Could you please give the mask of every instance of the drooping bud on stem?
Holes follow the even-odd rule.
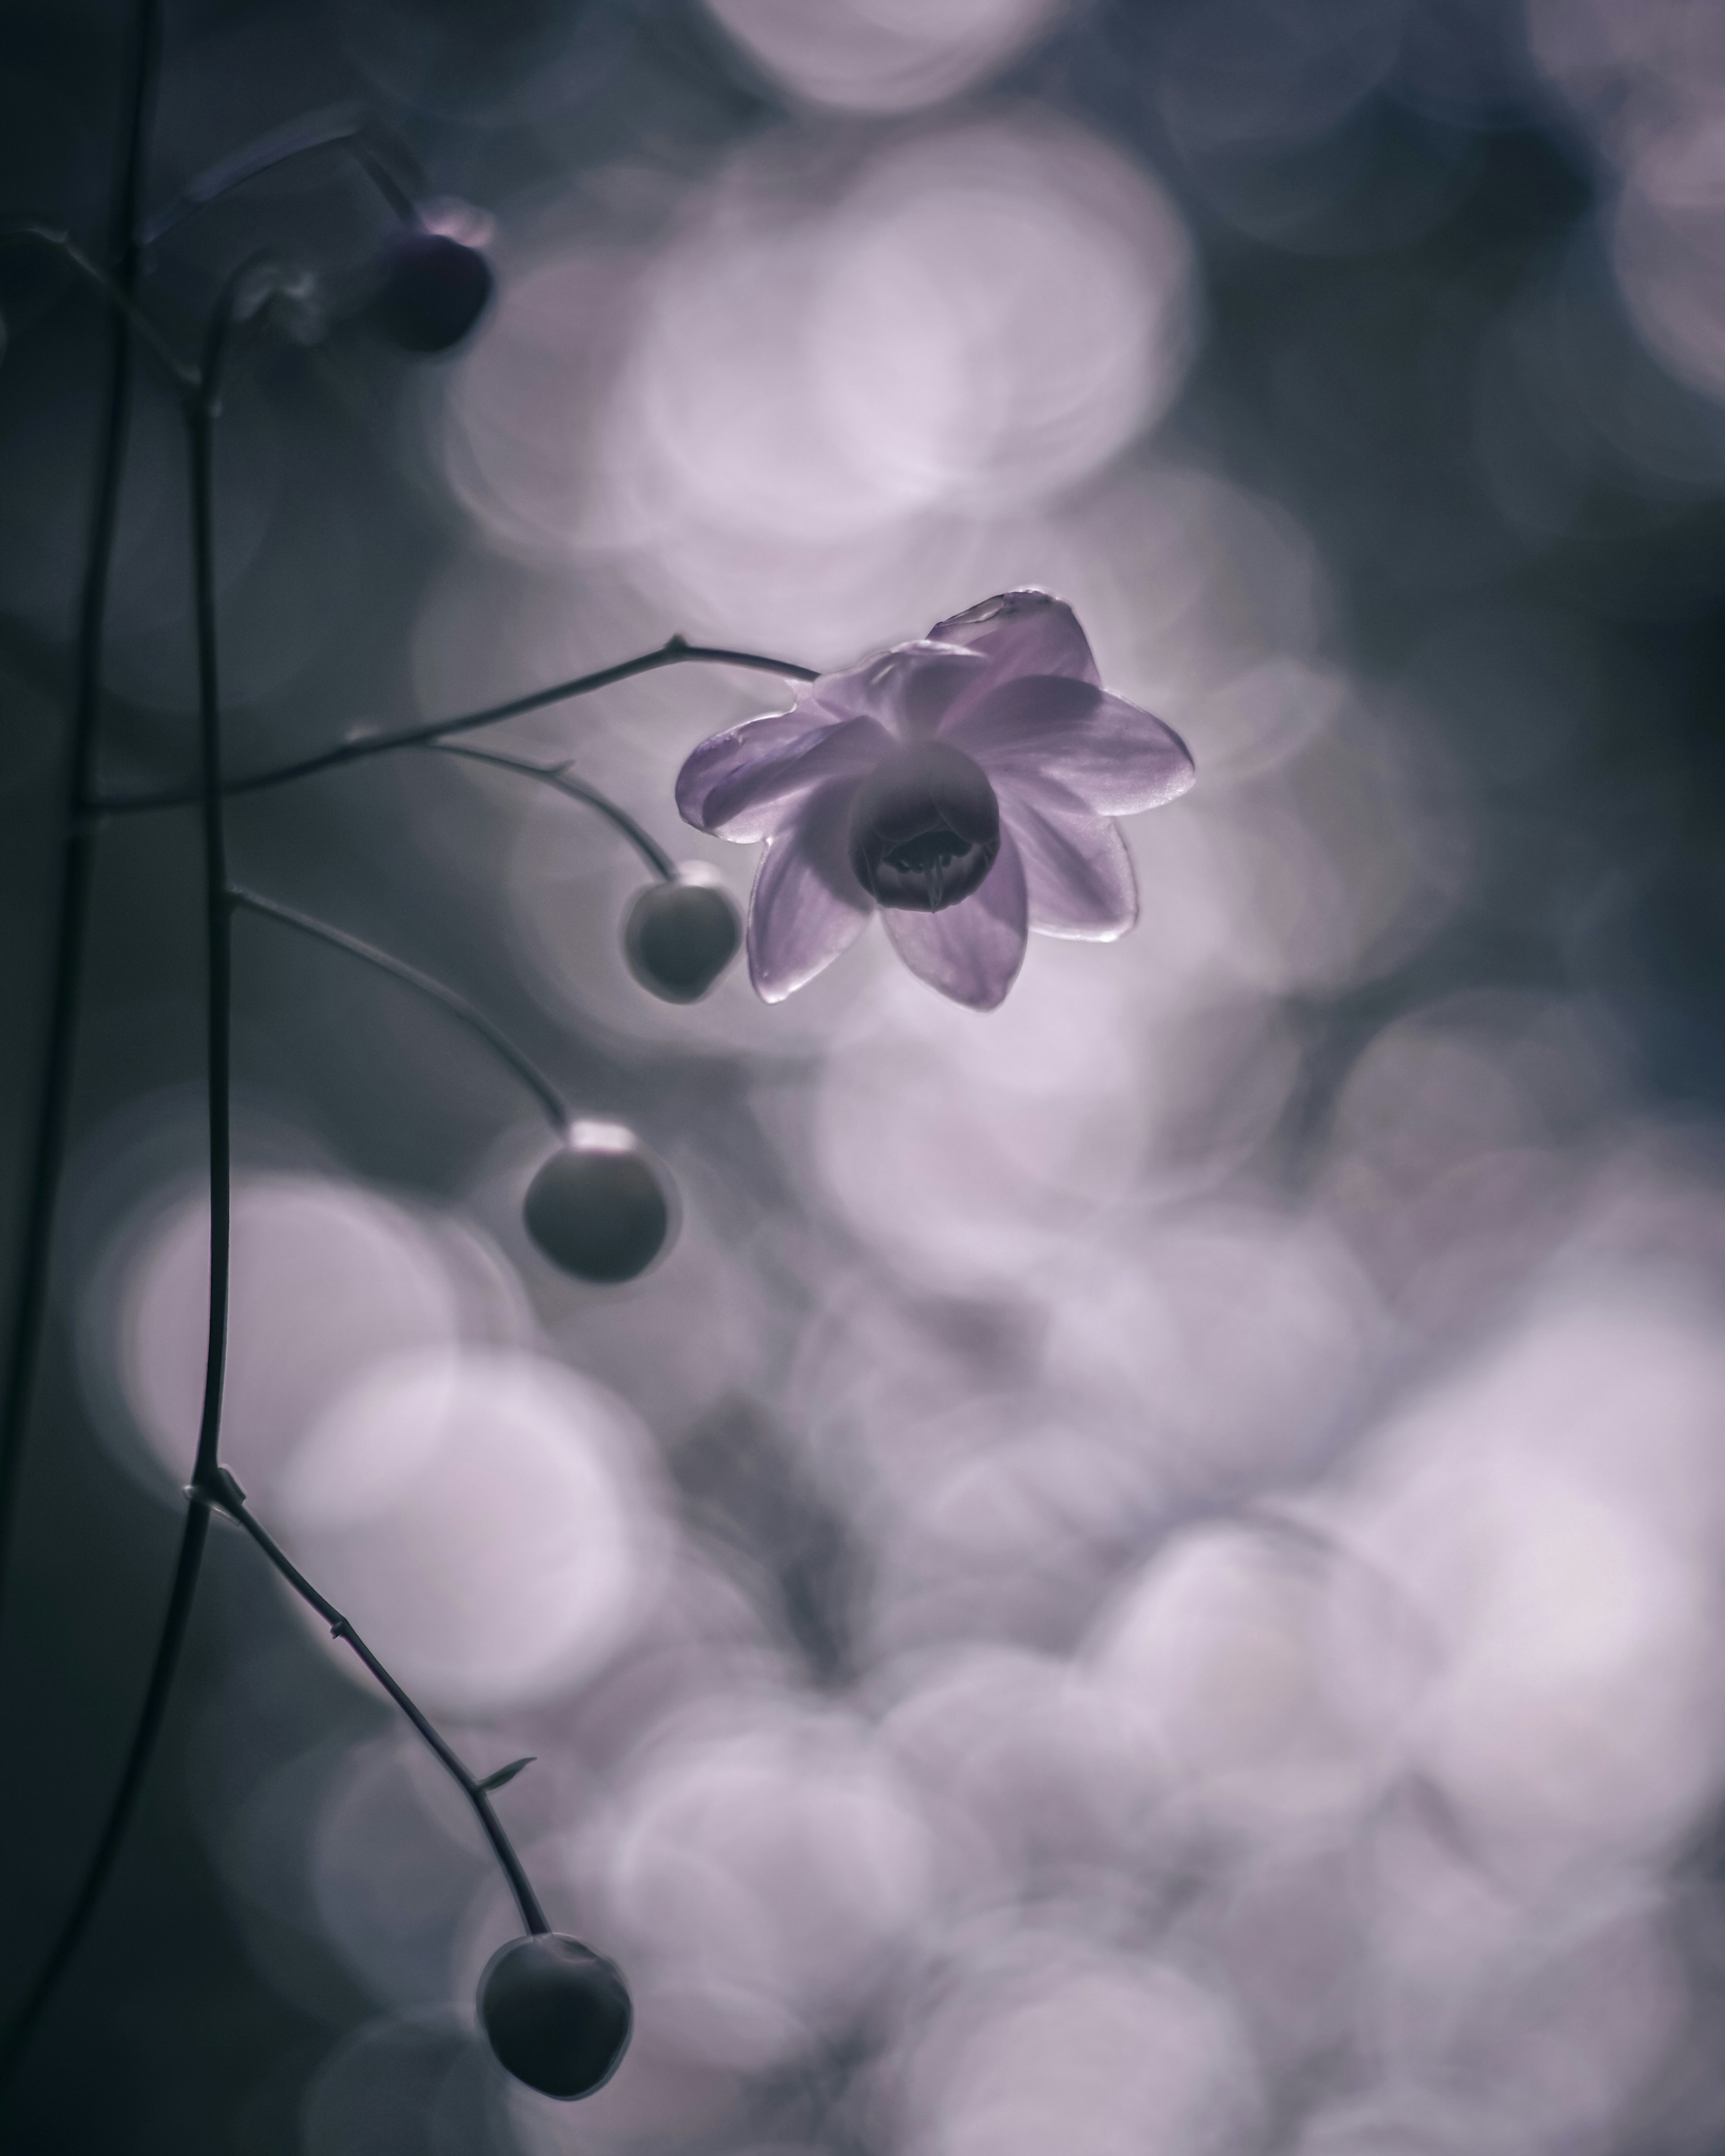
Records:
[[[583,1121],[572,1127],[569,1145],[545,1161],[530,1183],[524,1205],[524,1221],[535,1243],[554,1264],[576,1278],[598,1284],[618,1284],[639,1276],[670,1246],[677,1225],[675,1187],[662,1163],[623,1125]]]
[[[566,1934],[543,1933],[514,1939],[493,1955],[480,1979],[478,1994],[479,2015],[495,2056],[514,2077],[546,2095],[569,2101],[595,2092],[612,2076],[624,2055],[632,2030],[633,2005],[620,1973],[613,1963]]]
[[[475,326],[495,289],[495,275],[485,254],[449,236],[411,225],[394,234],[384,245],[379,261],[380,280],[370,305],[371,319],[384,336],[406,351],[420,354],[439,354],[456,346]]]
[[[727,891],[701,870],[680,870],[675,881],[660,881],[642,891],[631,906],[624,927],[624,952],[630,970],[640,984],[664,1000],[681,1004],[695,1002],[707,993],[733,959],[742,942],[742,927],[740,911]]]

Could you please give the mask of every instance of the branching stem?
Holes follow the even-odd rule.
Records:
[[[282,920],[349,951],[443,1002],[490,1044],[535,1092],[561,1133],[568,1117],[555,1091],[500,1032],[451,989],[336,930],[229,886],[226,864],[213,523],[213,434],[224,360],[243,295],[258,265],[248,261],[227,280],[209,321],[195,386],[186,399],[194,576],[205,927],[208,965],[208,1100],[210,1199],[210,1258],[206,1371],[194,1466],[176,1573],[138,1721],[103,1831],[61,1932],[0,2044],[0,2088],[21,2056],[90,1922],[121,1851],[160,1734],[191,1619],[212,1506],[224,1512],[245,1530],[286,1580],[346,1639],[465,1793],[507,1877],[530,1933],[550,1927],[485,1790],[341,1614],[313,1588],[246,1510],[243,1491],[218,1460],[230,1285],[232,917],[236,903]]]
[[[224,796],[276,778],[223,785],[213,526],[213,437],[224,358],[255,262],[229,277],[211,316],[197,369],[180,362],[135,304],[140,246],[206,202],[271,165],[326,142],[347,142],[401,215],[413,215],[412,198],[352,127],[271,140],[205,177],[141,234],[138,215],[159,36],[159,0],[137,0],[110,222],[111,272],[92,260],[63,230],[37,223],[0,229],[0,244],[32,242],[58,250],[106,300],[110,344],[90,544],[80,602],[49,1006],[13,1328],[0,1405],[0,1568],[3,1563],[46,1308],[52,1229],[65,1145],[95,829],[90,793],[110,572],[125,460],[134,338],[147,346],[184,393],[193,537],[199,749],[198,786],[177,799],[197,803],[201,814],[208,983],[207,1062],[210,1198],[210,1265],[206,1370],[193,1472],[172,1585],[141,1711],[101,1833],[58,1937],[0,2039],[0,2092],[3,2092],[91,1922],[120,1854],[159,1738],[190,1624],[213,1507],[234,1519],[294,1589],[347,1640],[465,1794],[508,1880],[529,1933],[549,1930],[542,1907],[487,1793],[341,1613],[316,1590],[248,1512],[242,1491],[218,1460],[230,1278],[232,915],[240,903],[346,949],[439,1000],[487,1041],[534,1093],[561,1134],[568,1115],[557,1091],[490,1021],[449,988],[341,932],[229,886],[226,862]],[[442,728],[407,730],[413,739],[480,722],[480,716]],[[594,798],[628,832],[630,820]],[[369,742],[361,752],[406,743]]]
[[[225,285],[208,324],[197,385],[186,399],[193,556],[208,973],[207,1079],[210,1201],[210,1252],[206,1368],[193,1485],[173,1582],[137,1723],[104,1829],[64,1927],[0,2049],[0,2071],[10,2070],[47,2007],[95,1912],[120,1852],[159,1738],[189,1626],[208,1532],[208,1505],[198,1491],[220,1472],[218,1455],[228,1324],[231,1196],[229,1048],[231,1008],[231,923],[227,900],[220,759],[220,726],[213,521],[212,429],[222,367],[238,296],[253,265],[249,263]]]
[[[569,701],[663,667],[693,662],[726,665],[806,682],[819,678],[814,670],[757,654],[691,644],[675,635],[661,647],[599,670],[451,719],[349,737],[334,747],[296,762],[228,782],[224,791],[232,798],[307,778],[398,749],[441,742],[450,736],[476,730],[562,701]],[[175,788],[109,797],[90,803],[90,814],[102,816],[194,805],[199,798],[198,789]]]
[[[122,320],[129,331],[135,333],[181,389],[196,386],[196,372],[175,354],[132,297],[136,271],[126,276],[111,275],[92,259],[63,228],[32,223],[0,228],[0,245],[34,243],[52,249],[71,264],[105,299],[111,316]]]
[[[54,1216],[67,1142],[81,980],[88,926],[95,836],[85,814],[94,767],[112,557],[118,521],[131,408],[132,338],[139,321],[131,303],[139,266],[131,239],[141,192],[159,37],[158,0],[141,0],[133,18],[110,224],[114,304],[109,309],[108,372],[98,452],[90,545],[79,610],[72,709],[62,788],[62,823],[44,1040],[30,1138],[11,1330],[0,1401],[0,1586],[3,1584],[23,1447],[33,1399],[46,1312]]]
[[[350,1620],[311,1584],[247,1509],[244,1493],[228,1471],[218,1468],[192,1492],[195,1502],[216,1506],[242,1527],[290,1587],[329,1624],[333,1637],[345,1640],[400,1710],[467,1797],[514,1893],[526,1932],[544,1934],[551,1928],[527,1876],[481,1784],[354,1629]]]

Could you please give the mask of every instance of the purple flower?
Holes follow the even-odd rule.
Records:
[[[1135,924],[1138,900],[1130,856],[1112,817],[1157,807],[1186,791],[1195,775],[1185,744],[1158,718],[1103,690],[1089,644],[1070,606],[1038,590],[1014,590],[937,624],[927,637],[805,685],[790,711],[751,721],[702,742],[678,774],[677,806],[696,828],[737,841],[767,841],[751,896],[747,936],[751,977],[763,999],[777,1003],[813,978],[851,944],[878,906],[890,941],[911,972],[951,998],[979,1010],[998,1007],[1019,973],[1029,930],[1068,938],[1111,941]]]

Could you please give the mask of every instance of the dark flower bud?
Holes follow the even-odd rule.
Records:
[[[729,893],[720,885],[680,875],[676,880],[660,882],[641,891],[634,902],[626,920],[624,941],[626,960],[635,978],[655,995],[672,1003],[691,1003],[706,993],[734,957],[742,941],[742,915]]]
[[[412,227],[398,231],[385,244],[379,264],[380,280],[371,302],[371,317],[383,335],[406,351],[424,354],[444,352],[459,342],[474,328],[495,290],[495,275],[486,258],[479,250],[449,236]]]
[[[524,1204],[525,1224],[538,1248],[560,1269],[583,1281],[615,1285],[641,1275],[670,1245],[676,1225],[675,1190],[666,1171],[625,1127],[585,1121],[574,1125],[568,1147],[546,1161],[532,1178]]]
[[[567,2100],[588,2096],[603,2086],[621,2062],[631,2035],[633,2011],[629,1994],[616,1965],[572,1938],[553,1933],[515,1938],[493,1955],[480,1978],[478,1995],[479,2016],[495,2057],[514,2077],[546,2095]]]
[[[983,881],[1000,849],[999,803],[987,776],[969,757],[939,740],[928,740],[885,758],[858,787],[851,807],[848,833],[849,857],[858,880],[883,908],[937,912],[969,896]]]

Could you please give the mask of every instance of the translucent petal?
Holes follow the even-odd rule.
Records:
[[[1046,778],[1063,787],[1104,816],[1137,813],[1173,799],[1189,788],[1195,775],[1192,757],[1180,737],[1154,716],[1086,682],[1040,675],[1006,680],[952,716],[941,729],[941,737],[972,755],[1000,790],[1022,779]]]
[[[775,835],[796,815],[801,804],[815,788],[829,781],[859,778],[895,746],[894,738],[870,718],[839,719],[800,703],[795,711],[745,722],[701,744],[686,760],[677,778],[675,798],[683,819],[698,828],[738,842]]]
[[[989,685],[1022,674],[1072,678],[1100,687],[1101,677],[1086,638],[1069,604],[1044,592],[1024,588],[999,594],[941,623],[931,630],[929,641],[968,647],[982,654],[989,662]]]
[[[1003,829],[999,853],[986,880],[970,897],[938,913],[885,911],[880,918],[899,957],[921,978],[952,1000],[979,1010],[993,1009],[1004,999],[1022,964],[1028,929],[1026,890],[1023,863],[1011,831]]]
[[[1112,941],[1136,925],[1139,901],[1132,859],[1117,826],[1059,787],[1044,783],[1018,785],[999,797],[1003,822],[1016,839],[1023,860],[1028,896],[1029,926],[1034,932],[1076,940]]]
[[[806,802],[792,823],[768,841],[757,870],[750,901],[747,939],[751,978],[758,994],[769,1004],[781,1001],[819,974],[855,941],[875,909],[849,865],[845,840],[854,782],[843,781],[826,786]]]
[[[836,717],[873,717],[903,739],[912,739],[935,731],[957,701],[970,692],[985,688],[993,674],[983,654],[929,639],[906,643],[870,659],[847,672],[820,677],[806,692],[810,701]]]

